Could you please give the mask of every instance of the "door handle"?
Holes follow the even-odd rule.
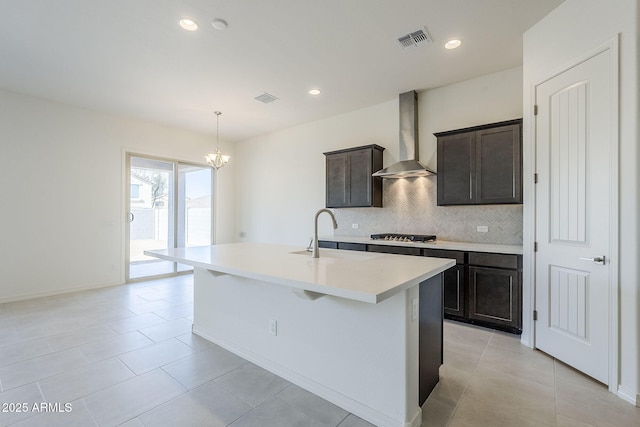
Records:
[[[596,257],[589,258],[585,257],[581,257],[579,258],[580,260],[591,261],[597,264],[599,264],[604,265],[606,261],[606,257],[604,256],[598,257],[600,256],[596,256]]]
[[[130,223],[134,221],[135,217],[133,213],[131,212],[129,212],[128,215],[128,220]]]

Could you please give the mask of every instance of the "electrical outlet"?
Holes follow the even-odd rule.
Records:
[[[414,321],[418,319],[419,309],[419,302],[418,298],[416,298],[412,300],[412,320],[414,320]]]
[[[270,319],[269,322],[269,333],[274,336],[277,336],[277,320],[273,319]]]
[[[481,232],[485,233],[489,231],[488,226],[477,226],[477,232]]]
[[[357,229],[359,228],[359,224],[355,223],[354,223],[350,226],[352,226],[352,229]]]

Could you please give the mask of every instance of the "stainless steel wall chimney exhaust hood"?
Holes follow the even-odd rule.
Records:
[[[436,173],[430,170],[418,161],[419,156],[418,113],[417,93],[413,90],[399,95],[399,122],[400,126],[399,139],[399,159],[400,161],[376,172],[372,175],[384,178],[403,178],[436,175]]]

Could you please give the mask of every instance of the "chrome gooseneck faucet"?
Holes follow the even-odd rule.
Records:
[[[333,229],[337,229],[338,226],[333,212],[328,209],[324,208],[317,211],[315,216],[314,233],[313,245],[312,258],[319,258],[318,239],[318,218],[321,213],[324,212],[328,213],[331,217],[333,224]]]

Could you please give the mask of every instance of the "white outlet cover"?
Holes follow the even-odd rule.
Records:
[[[488,232],[489,230],[488,231],[488,226],[477,226],[477,232]]]

